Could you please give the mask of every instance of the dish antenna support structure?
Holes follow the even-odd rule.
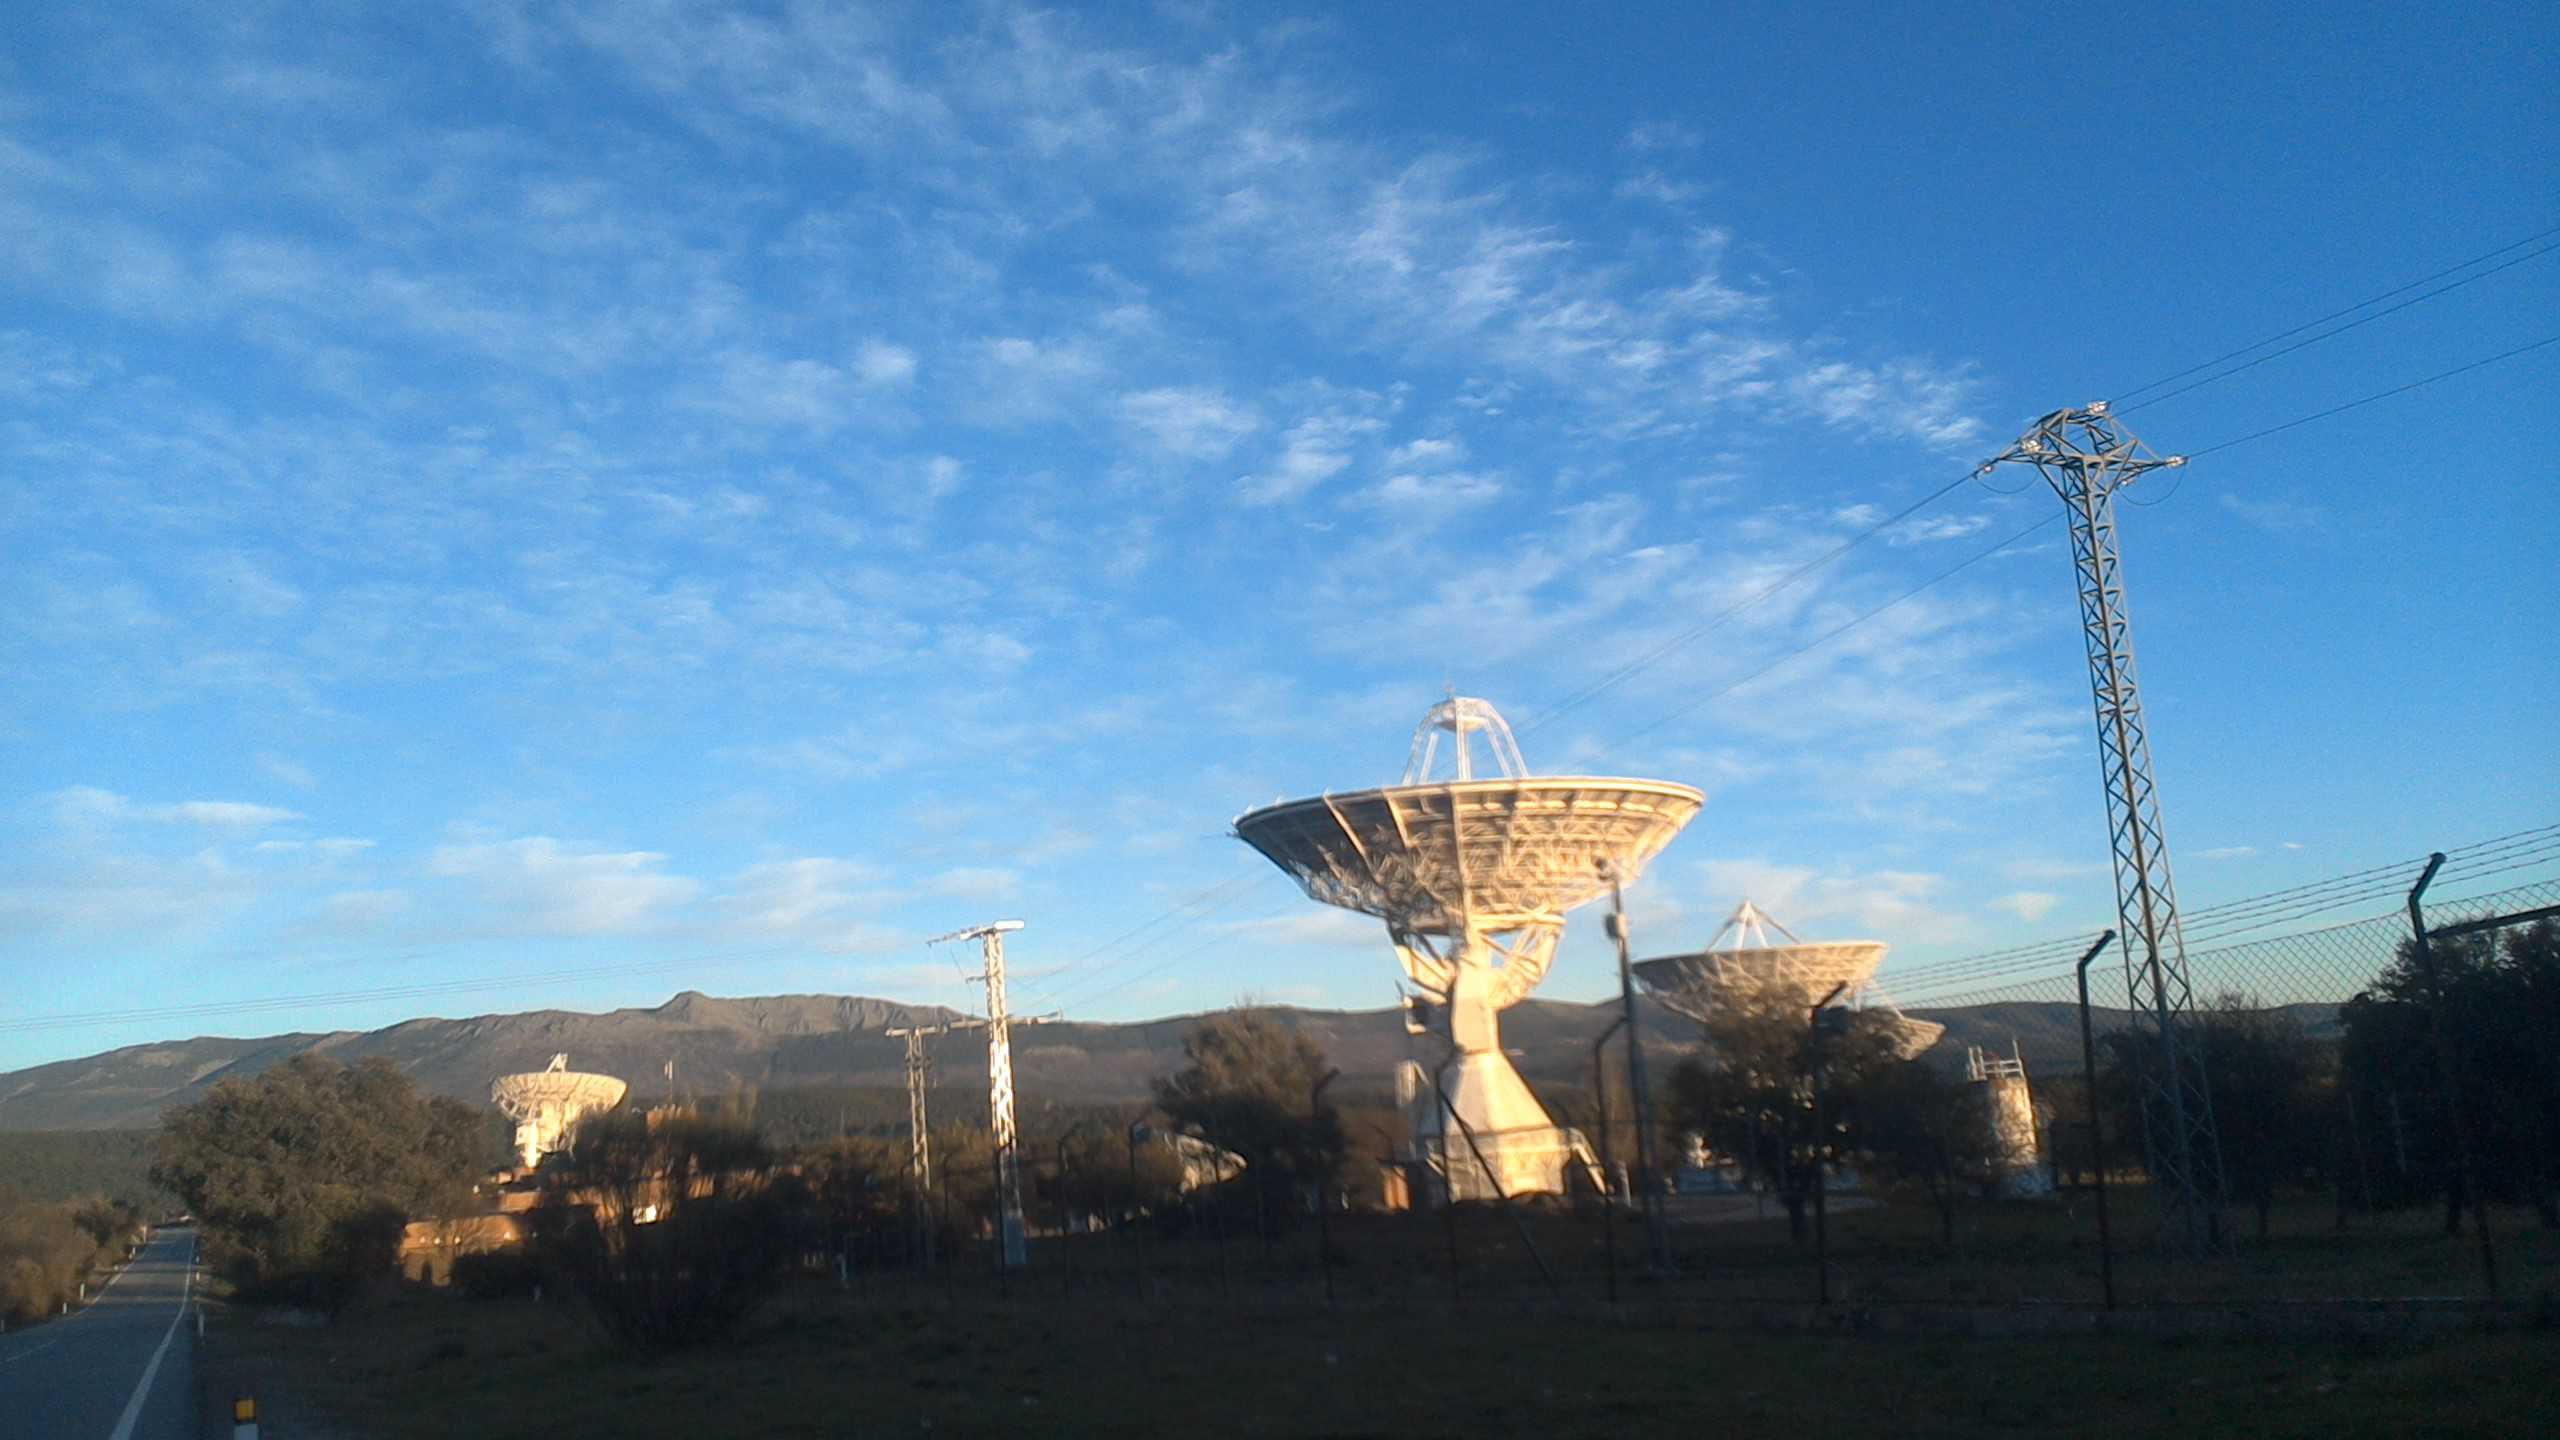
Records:
[[[1022,1200],[1002,935],[1024,928],[1019,919],[992,922],[934,938],[928,945],[975,939],[981,942],[985,966],[979,978],[986,986],[991,1132],[995,1163],[995,1184],[998,1212],[999,1266],[1011,1270],[1027,1265],[1027,1234]],[[911,1116],[921,1118],[921,1100],[911,1099]]]
[[[1449,1045],[1438,1086],[1419,1089],[1411,1119],[1411,1157],[1436,1169],[1451,1200],[1559,1191],[1580,1138],[1555,1126],[1500,1049],[1498,1014],[1533,990],[1549,970],[1568,910],[1610,893],[1613,878],[1628,883],[1699,811],[1706,797],[1694,788],[1662,781],[1586,776],[1530,777],[1508,725],[1486,700],[1453,696],[1433,708],[1418,727],[1401,784],[1276,803],[1238,816],[1233,833],[1297,881],[1311,900],[1379,917],[1419,1002],[1422,1027]],[[1453,774],[1438,780],[1430,774],[1445,747]],[[1473,752],[1481,745],[1492,774]]]
[[[2004,463],[2032,466],[2065,504],[2077,576],[2081,620],[2093,692],[2129,996],[2134,1019],[2158,1054],[2158,1065],[2137,1067],[2147,1164],[2162,1200],[2168,1236],[2196,1255],[2216,1244],[2223,1179],[2218,1137],[2202,1055],[2189,1035],[2194,1006],[2138,685],[2117,537],[2114,494],[2152,470],[2184,466],[2185,457],[2154,455],[2111,415],[2105,402],[2050,413],[2006,450],[1981,464],[1977,477]]]
[[[516,1123],[515,1142],[521,1165],[530,1170],[546,1155],[565,1147],[575,1121],[586,1113],[608,1109],[623,1099],[629,1087],[617,1077],[568,1070],[566,1053],[554,1054],[545,1070],[501,1076],[492,1084],[491,1101]]]

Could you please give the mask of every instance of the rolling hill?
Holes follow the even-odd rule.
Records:
[[[351,1062],[374,1056],[388,1058],[430,1092],[484,1101],[494,1076],[537,1068],[564,1051],[574,1067],[629,1080],[634,1101],[650,1103],[669,1093],[663,1067],[674,1061],[677,1086],[689,1097],[822,1086],[901,1086],[905,1045],[888,1028],[952,1018],[956,1012],[868,998],[812,995],[718,998],[687,990],[659,1006],[591,1014],[553,1009],[455,1019],[418,1018],[373,1031],[301,1032],[254,1038],[203,1037],[136,1046],[0,1074],[0,1131],[147,1128],[168,1105],[190,1102],[222,1079],[255,1074],[297,1053],[314,1052]],[[1137,1022],[1017,1025],[1015,1071],[1025,1102],[1110,1103],[1142,1099],[1150,1079],[1180,1066],[1182,1037],[1195,1016]],[[2080,1055],[2076,1012],[2069,1004],[2021,1003],[1912,1012],[1950,1027],[1933,1055],[1954,1060],[1972,1043],[2006,1052],[2014,1041],[2033,1075],[2077,1073]],[[1591,1043],[1616,1016],[1616,1003],[1584,1004],[1530,999],[1505,1013],[1504,1040],[1523,1076],[1539,1087],[1587,1089]],[[1396,1010],[1345,1011],[1274,1007],[1272,1014],[1310,1034],[1344,1072],[1346,1093],[1382,1095],[1391,1087],[1394,1064],[1414,1052]],[[1695,1048],[1694,1026],[1645,1001],[1647,1043],[1666,1058]],[[961,1033],[935,1043],[941,1082],[958,1083],[981,1073],[982,1053]],[[2334,1007],[2306,1006],[2299,1018],[2315,1036],[2335,1030]],[[2101,1028],[2122,1024],[2122,1012],[2101,1011]]]

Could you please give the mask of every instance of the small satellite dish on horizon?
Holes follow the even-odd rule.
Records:
[[[624,1080],[606,1075],[569,1071],[566,1054],[555,1054],[545,1070],[501,1076],[492,1085],[491,1102],[517,1123],[515,1141],[521,1165],[530,1170],[543,1156],[564,1148],[576,1120],[585,1114],[610,1109],[624,1098],[629,1088]]]

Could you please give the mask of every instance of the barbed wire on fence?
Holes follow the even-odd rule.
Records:
[[[2252,1002],[2251,1009],[2306,1004],[2341,1004],[2369,986],[2411,937],[2406,910],[2395,910],[2304,931],[2187,952],[2192,989],[2201,997],[2239,996]],[[2066,963],[2050,972],[1989,985],[1966,984],[1945,990],[1900,981],[1893,992],[1905,1009],[1935,1011],[2031,1001],[2076,1001],[2075,977]],[[2509,887],[2428,907],[2431,926],[2524,911],[2560,903],[2560,877]],[[2099,1001],[2096,1011],[2121,1013],[2121,1007]]]

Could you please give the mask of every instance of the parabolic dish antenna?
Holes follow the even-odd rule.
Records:
[[[1567,911],[1607,893],[1613,873],[1626,884],[1701,810],[1705,796],[1695,788],[1662,781],[1586,776],[1529,776],[1507,723],[1483,700],[1455,696],[1432,709],[1417,729],[1402,784],[1278,803],[1239,815],[1233,831],[1298,882],[1313,900],[1381,918],[1408,977],[1429,1005],[1430,1028],[1452,1046],[1439,1077],[1449,1102],[1418,1102],[1413,1137],[1416,1156],[1438,1168],[1453,1199],[1560,1189],[1575,1139],[1556,1128],[1501,1052],[1496,1014],[1526,996],[1548,972]],[[1445,735],[1452,776],[1431,778]],[[1473,750],[1481,742],[1496,774],[1481,777]],[[1443,1115],[1459,1120],[1468,1138],[1446,1136]]]
[[[1904,1016],[1872,981],[1889,948],[1879,940],[1805,942],[1746,898],[1700,952],[1638,961],[1633,968],[1638,980],[1669,1009],[1703,1023],[1728,1006],[1775,990],[1808,1008],[1838,985],[1846,985],[1841,1002],[1853,1009],[1882,1011],[1894,1036],[1897,1052],[1907,1060],[1926,1050],[1944,1034],[1945,1026]],[[1768,933],[1773,929],[1789,943],[1772,944]]]
[[[525,1168],[533,1168],[543,1156],[564,1148],[576,1119],[585,1114],[610,1108],[621,1101],[629,1088],[624,1080],[606,1075],[568,1071],[566,1054],[555,1054],[546,1070],[501,1076],[492,1085],[491,1100],[502,1112],[517,1122],[515,1140],[520,1161]]]

